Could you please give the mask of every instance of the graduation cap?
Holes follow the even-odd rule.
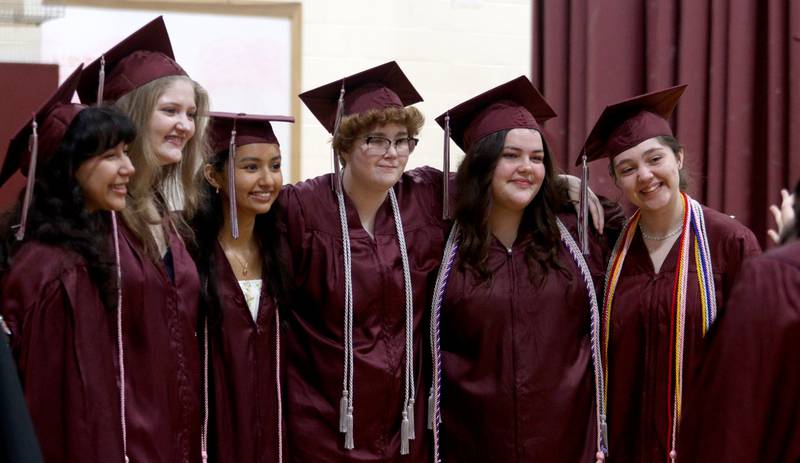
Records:
[[[660,136],[672,136],[673,132],[668,121],[687,86],[683,84],[658,91],[636,96],[605,107],[586,140],[575,165],[582,166],[582,180],[580,226],[581,243],[584,254],[588,254],[588,205],[587,201],[588,175],[587,163],[605,157],[610,159],[648,139]]]
[[[395,61],[391,61],[373,68],[363,71],[300,94],[299,97],[325,128],[335,139],[338,132],[338,127],[342,117],[367,111],[396,107],[400,108],[423,101],[420,95]],[[340,191],[340,171],[337,153],[333,152],[334,174],[334,190]]]
[[[87,106],[71,103],[83,67],[81,64],[62,84],[46,102],[38,109],[30,123],[26,122],[10,140],[6,156],[0,169],[0,187],[18,170],[27,176],[26,188],[23,204],[20,227],[16,235],[20,240],[24,237],[27,214],[32,196],[35,177],[37,160],[47,160],[53,156],[60,144],[62,139],[74,117]]]
[[[608,106],[604,109],[586,140],[583,149],[589,162],[605,157],[611,158],[644,141],[657,136],[673,136],[669,120],[679,100],[688,85],[684,84],[631,98]],[[576,166],[580,165],[582,161],[580,156],[576,161]]]
[[[235,171],[233,167],[235,156],[236,148],[251,144],[260,143],[279,144],[278,140],[273,131],[270,122],[294,122],[294,118],[290,116],[264,115],[251,115],[243,113],[209,112],[213,153],[218,155],[228,150],[228,190],[232,237],[238,240],[238,219],[235,188]]]
[[[444,206],[443,217],[450,218],[448,191],[449,153],[449,139],[453,140],[466,153],[475,142],[491,134],[502,130],[518,128],[527,128],[536,130],[542,133],[541,124],[557,115],[526,76],[520,76],[470,99],[452,108],[436,118],[436,122],[445,130],[443,167],[444,175]]]
[[[163,17],[159,16],[123,40],[86,67],[78,86],[78,91],[81,102],[90,105],[104,101],[114,101],[133,90],[157,79],[168,76],[187,76],[186,72],[175,62],[172,48]]]
[[[212,148],[215,154],[219,154],[229,149],[232,141],[236,147],[257,143],[267,143],[279,145],[279,141],[275,135],[270,122],[295,122],[295,117],[275,115],[254,115],[242,113],[216,112],[209,112]]]

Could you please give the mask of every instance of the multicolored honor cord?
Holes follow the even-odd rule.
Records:
[[[677,457],[676,450],[678,426],[681,417],[683,374],[683,354],[685,334],[687,293],[691,242],[693,242],[703,320],[702,335],[706,334],[717,316],[716,296],[711,257],[702,206],[683,192],[681,197],[684,207],[682,231],[679,240],[679,250],[678,263],[674,281],[671,309],[671,335],[673,340],[669,360],[671,380],[669,403],[672,414],[668,428],[670,447],[669,457],[673,462]],[[614,248],[606,274],[604,297],[602,334],[603,344],[602,359],[605,382],[604,390],[608,391],[609,371],[609,358],[608,354],[614,296],[626,255],[635,235],[640,214],[637,210],[626,224],[621,235]],[[607,396],[603,396],[603,402],[607,402]]]

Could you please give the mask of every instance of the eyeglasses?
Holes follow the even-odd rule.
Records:
[[[384,155],[388,153],[390,147],[394,145],[395,150],[398,155],[407,155],[413,152],[418,142],[418,138],[408,137],[399,138],[393,141],[385,137],[379,136],[368,136],[363,137],[366,143],[368,153],[374,155]]]

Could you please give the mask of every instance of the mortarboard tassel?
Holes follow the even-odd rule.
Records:
[[[579,234],[581,242],[581,251],[586,257],[590,254],[589,250],[588,235],[588,177],[589,177],[586,153],[584,149],[582,156],[582,177],[581,181],[580,208],[580,225]]]
[[[236,143],[235,145],[236,132],[235,119],[231,134],[228,153],[228,190],[231,227],[231,232],[233,239],[238,239],[239,235],[237,203],[236,198],[235,175],[235,161]]]
[[[344,110],[344,105],[345,83],[343,79],[337,104],[337,108],[334,125],[333,138],[336,139]],[[337,194],[341,193],[342,186],[341,185],[341,170],[337,152],[334,148],[333,152],[334,190]]]
[[[101,106],[103,102],[104,87],[105,75],[105,60],[104,55],[101,55],[100,60],[99,74],[98,85],[97,99],[96,104],[97,106]]]
[[[26,229],[27,217],[32,198],[35,180],[36,168],[38,153],[38,136],[37,129],[38,125],[34,116],[32,123],[32,133],[29,142],[29,149],[31,153],[30,162],[26,183],[26,187],[21,214],[21,222],[15,236],[18,241],[21,241],[24,237]]]
[[[449,111],[445,114],[444,123],[444,138],[443,161],[443,219],[447,220],[451,218],[451,214],[449,198],[449,185],[450,163],[450,126],[449,122],[450,118]]]
[[[348,407],[346,418],[345,449],[350,450],[354,449],[354,426],[353,411],[353,407]]]
[[[407,411],[403,411],[402,415],[401,432],[401,447],[400,451],[401,455],[408,455],[410,452],[409,440],[410,438],[410,423],[408,418]]]
[[[409,439],[414,441],[415,437],[415,432],[414,413],[414,409],[415,399],[411,398],[408,405],[407,409],[407,413],[409,424]]]

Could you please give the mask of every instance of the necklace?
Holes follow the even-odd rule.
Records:
[[[655,241],[663,241],[673,237],[677,235],[681,232],[683,228],[683,224],[680,224],[674,229],[664,235],[658,236],[651,235],[646,232],[640,222],[639,228],[643,237],[648,240]]]
[[[220,243],[226,256],[230,258],[231,256],[239,264],[242,270],[242,275],[246,277],[248,274],[249,262],[243,260],[230,249],[223,246],[221,242]]]

